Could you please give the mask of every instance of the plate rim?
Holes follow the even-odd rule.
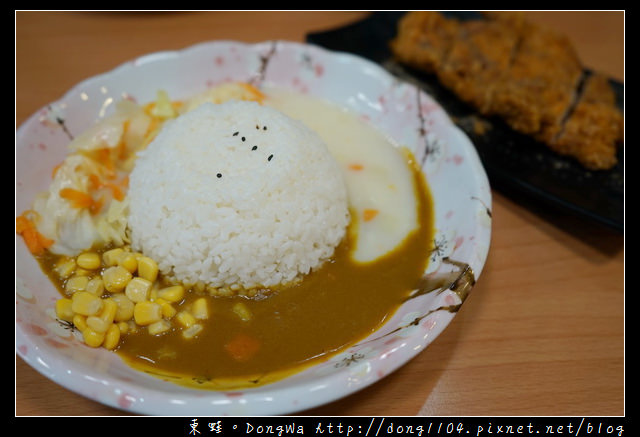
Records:
[[[93,83],[110,76],[120,74],[138,63],[143,64],[174,58],[178,59],[186,54],[212,46],[228,44],[240,46],[249,50],[259,50],[274,44],[285,45],[299,50],[308,49],[317,50],[328,56],[371,68],[378,74],[391,80],[396,80],[393,75],[376,63],[364,57],[352,53],[329,50],[316,44],[283,40],[269,40],[252,43],[230,40],[212,40],[197,43],[180,49],[159,51],[145,54],[124,62],[109,70],[84,79],[72,86],[56,100],[41,106],[38,110],[24,120],[16,130],[16,159],[20,142],[27,133],[27,127],[38,119],[40,112],[46,108],[63,102],[74,94]],[[43,366],[25,354],[17,346],[16,353],[33,368],[51,380],[67,389],[93,400],[121,410],[143,414],[158,415],[157,409],[148,410],[147,406],[136,402],[134,408],[124,408],[113,398],[95,398],[85,386],[79,385],[78,375],[72,375],[70,381],[59,375],[53,375]],[[355,387],[346,389],[340,393],[318,390],[314,392],[314,397],[304,402],[305,396],[298,396],[300,403],[294,408],[283,408],[271,405],[277,408],[262,408],[260,413],[269,415],[295,412],[319,406],[339,399],[361,390],[377,382],[379,377]],[[479,157],[471,141],[461,129],[453,123],[445,112],[449,128],[465,140],[465,151],[474,163],[476,170],[472,175],[486,185],[487,207],[491,208],[491,191],[488,178]],[[491,238],[491,226],[484,230],[487,240],[486,251],[479,254],[480,263],[474,270],[478,279],[485,265],[489,250]],[[16,322],[16,344],[20,342],[36,347],[29,335],[23,331],[20,325]],[[263,391],[279,393],[292,390],[288,387],[277,387],[267,385],[246,392],[260,395]],[[400,360],[385,377],[404,365],[420,353],[431,341],[405,360]],[[180,415],[190,415],[202,413],[192,405],[188,405],[186,410]],[[446,328],[455,315],[444,315],[440,331]],[[208,396],[197,396],[204,393],[195,389],[192,399],[204,399]],[[315,378],[327,382],[338,375],[329,375]],[[424,93],[424,91],[407,82],[405,85]],[[252,396],[251,405],[258,401],[257,396]],[[141,391],[157,392],[143,387]],[[119,390],[118,386],[113,386],[113,390]]]

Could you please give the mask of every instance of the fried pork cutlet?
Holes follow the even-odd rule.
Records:
[[[561,127],[562,122],[573,104],[583,68],[574,50],[566,38],[553,32],[525,22],[519,29],[519,43],[505,75],[493,94],[489,113],[500,116],[515,130],[533,136],[540,141],[547,142],[555,136]]]
[[[460,23],[457,34],[457,38],[453,41],[436,74],[440,82],[455,93],[459,98],[475,107],[483,114],[490,113],[492,97],[497,85],[503,81],[518,41],[517,35],[507,26],[500,22],[484,20],[475,20]]]
[[[595,170],[611,168],[616,162],[617,143],[623,140],[623,118],[621,113],[615,105],[615,95],[606,77],[601,74],[593,74],[585,79],[581,94],[572,112],[564,124],[562,132],[548,145],[555,151],[561,154],[575,157],[584,167]]]
[[[453,91],[459,98],[475,107],[481,114],[500,117],[514,130],[529,135],[560,153],[574,157],[589,169],[607,169],[615,165],[616,142],[622,134],[613,135],[614,131],[621,131],[622,116],[611,100],[602,96],[612,92],[608,83],[588,81],[578,102],[578,92],[584,73],[584,69],[571,43],[565,36],[526,21],[520,12],[487,12],[484,19],[463,21],[447,18],[438,12],[420,11],[407,13],[399,22],[397,37],[390,44],[392,52],[399,62],[435,75],[442,84]]]
[[[430,11],[414,11],[403,16],[399,21],[397,37],[390,42],[391,49],[398,60],[404,64],[429,73],[433,73],[439,69],[443,60],[458,32],[459,24],[456,20],[448,20],[441,13]]]

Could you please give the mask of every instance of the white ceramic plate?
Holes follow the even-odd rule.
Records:
[[[141,102],[154,100],[158,89],[165,89],[172,98],[187,97],[218,83],[230,80],[259,81],[322,97],[351,109],[372,122],[399,143],[410,148],[421,163],[434,198],[436,231],[435,244],[426,276],[448,276],[457,286],[427,293],[407,301],[383,327],[368,339],[323,363],[271,385],[237,392],[218,392],[189,389],[136,372],[122,362],[115,353],[86,347],[56,321],[51,309],[59,295],[20,239],[16,237],[16,353],[42,374],[66,388],[101,403],[134,413],[150,415],[210,416],[233,415],[276,415],[297,412],[344,397],[380,380],[425,349],[451,321],[473,283],[468,281],[480,276],[489,248],[491,228],[491,194],[488,180],[472,144],[434,100],[411,85],[399,82],[378,65],[349,54],[330,52],[314,46],[282,41],[271,41],[252,45],[229,41],[219,41],[200,44],[180,51],[155,53],[129,62],[107,73],[80,83],[59,100],[41,109],[18,129],[16,137],[16,213],[28,209],[36,193],[47,189],[52,168],[65,157],[69,134],[78,133],[109,112],[116,101],[126,94]]]

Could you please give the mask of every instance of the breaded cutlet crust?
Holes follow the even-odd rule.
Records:
[[[558,153],[573,157],[586,168],[596,170],[609,169],[615,165],[618,144],[622,139],[623,117],[611,97],[613,92],[608,82],[598,79],[598,75],[586,78],[584,67],[569,39],[564,35],[527,21],[520,12],[486,12],[483,19],[462,21],[448,18],[436,11],[415,11],[404,15],[399,22],[397,35],[390,43],[392,53],[399,62],[419,70],[435,75],[443,85],[484,115],[500,117],[514,130],[528,135],[545,144]]]
[[[563,125],[563,129],[556,139],[549,144],[552,149],[561,154],[575,157],[588,169],[604,169],[609,168],[616,164],[617,143],[623,139],[623,116],[615,106],[615,96],[605,76],[597,73],[586,78],[581,96],[571,114]]]

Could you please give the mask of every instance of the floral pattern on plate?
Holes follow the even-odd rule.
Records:
[[[136,413],[154,415],[256,415],[285,414],[306,409],[344,397],[381,379],[425,349],[451,321],[481,274],[489,250],[491,229],[491,193],[488,180],[472,144],[431,97],[409,84],[401,82],[377,65],[351,54],[331,52],[311,45],[282,41],[248,44],[230,41],[215,41],[200,44],[175,52],[163,52],[146,55],[79,84],[59,100],[44,107],[18,128],[16,135],[16,211],[26,210],[35,195],[47,187],[52,168],[66,156],[66,145],[72,137],[109,112],[118,99],[127,98],[142,102],[153,100],[158,89],[165,89],[174,99],[190,96],[211,86],[230,81],[246,81],[258,85],[266,83],[324,98],[352,110],[412,151],[421,164],[434,199],[436,231],[431,258],[424,282],[386,324],[368,338],[326,361],[283,380],[251,390],[224,392],[190,389],[136,372],[122,362],[117,355],[105,350],[88,348],[56,320],[51,310],[58,294],[20,239],[16,236],[16,353],[35,369],[63,387],[106,405]]]

